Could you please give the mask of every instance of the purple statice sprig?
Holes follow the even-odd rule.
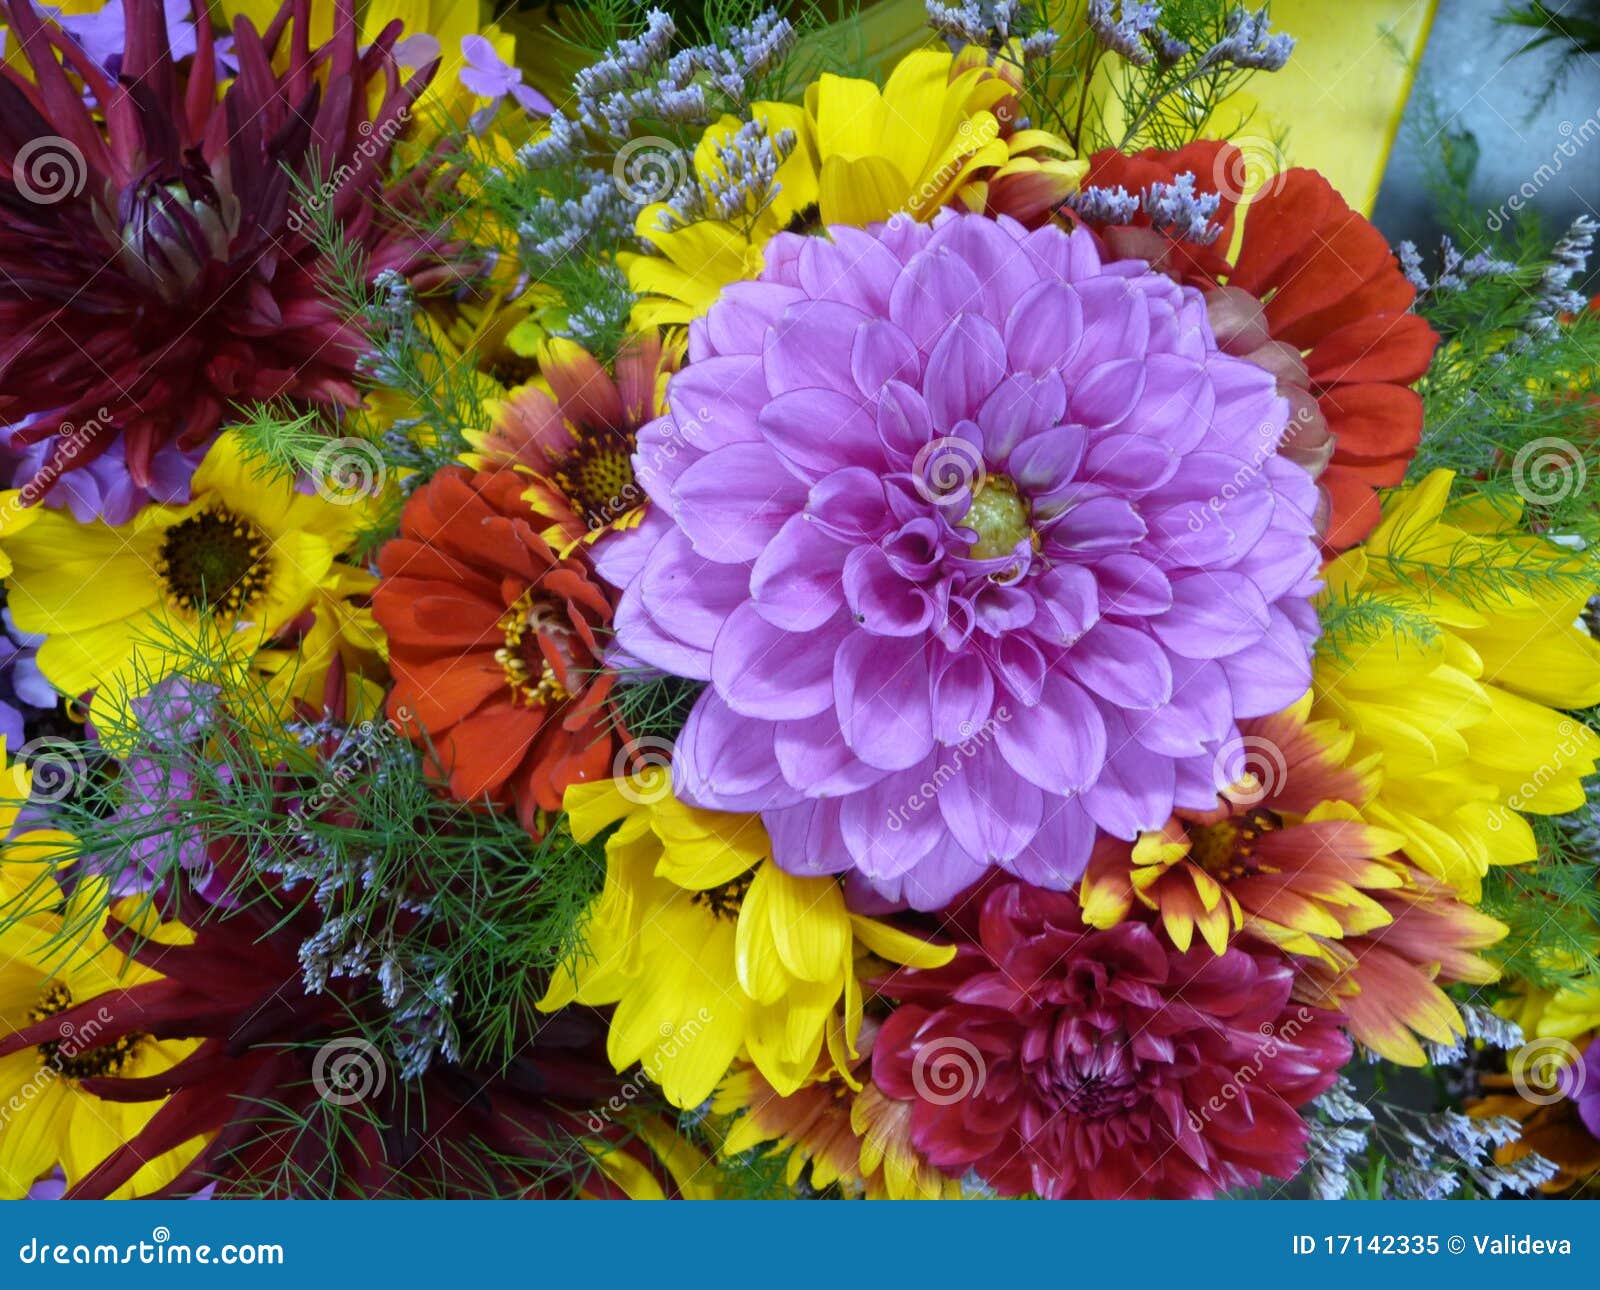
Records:
[[[1087,24],[1101,45],[1138,66],[1145,66],[1156,60],[1158,48],[1175,48],[1182,45],[1182,53],[1188,53],[1188,47],[1173,37],[1160,26],[1162,11],[1160,4],[1152,3],[1118,2],[1118,0],[1090,0],[1086,16]]]
[[[957,52],[965,46],[975,46],[993,51],[1005,50],[1015,41],[1014,56],[1022,63],[1050,56],[1059,42],[1059,33],[1049,26],[1034,26],[1033,17],[1019,0],[962,0],[953,4],[943,0],[926,0],[927,23]]]
[[[1222,231],[1221,225],[1212,221],[1222,202],[1220,194],[1196,192],[1196,176],[1187,172],[1177,176],[1173,183],[1155,183],[1141,191],[1140,203],[1157,230],[1168,232],[1179,239],[1205,245],[1215,241]]]
[[[780,190],[777,173],[797,144],[796,132],[786,127],[770,135],[765,121],[757,119],[744,123],[727,140],[715,146],[715,162],[708,170],[690,171],[668,202],[657,224],[666,233],[703,220],[747,224],[768,207]]]
[[[743,112],[753,99],[757,85],[788,50],[794,40],[794,25],[775,10],[764,11],[747,24],[708,41],[673,51],[679,30],[663,10],[651,9],[645,16],[643,29],[637,36],[619,39],[573,79],[573,104],[551,116],[548,134],[522,151],[523,161],[536,169],[575,164],[596,141],[617,148],[632,139],[640,122],[704,126],[723,111]]]
[[[1283,69],[1297,44],[1295,38],[1287,34],[1271,32],[1268,10],[1264,7],[1254,12],[1238,7],[1229,12],[1224,21],[1223,35],[1201,57],[1201,65],[1224,65],[1242,69],[1273,72]]]
[[[1113,226],[1128,226],[1141,211],[1150,218],[1152,226],[1181,240],[1209,246],[1222,233],[1222,226],[1213,221],[1222,201],[1219,194],[1196,191],[1197,179],[1193,172],[1182,172],[1170,183],[1155,183],[1143,189],[1136,197],[1119,185],[1110,187],[1089,186],[1070,196],[1066,204],[1089,223]]]

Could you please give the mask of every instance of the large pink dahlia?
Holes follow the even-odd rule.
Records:
[[[1308,1128],[1296,1110],[1330,1087],[1352,1050],[1334,1014],[1292,1002],[1293,971],[1277,952],[1254,953],[1236,944],[1219,957],[1203,945],[1179,953],[1146,924],[1132,921],[1102,932],[1084,926],[1075,898],[1010,881],[995,885],[959,919],[973,938],[944,969],[897,972],[882,987],[904,1001],[882,1026],[873,1047],[873,1081],[888,1097],[911,1104],[910,1140],[929,1162],[954,1176],[973,1170],[1001,1194],[1053,1198],[1194,1199],[1295,1174],[1304,1162]]]
[[[1223,783],[1238,719],[1277,711],[1306,691],[1315,618],[1314,485],[1303,469],[1274,455],[1288,415],[1268,373],[1218,351],[1201,296],[1134,261],[1103,264],[1091,235],[952,213],[930,227],[909,222],[774,239],[760,280],[731,286],[690,335],[690,363],[668,385],[669,414],[641,430],[634,465],[653,505],[645,524],[601,547],[601,573],[626,589],[615,623],[620,650],[654,667],[709,682],[678,742],[674,775],[679,795],[706,808],[762,811],[781,867],[803,874],[855,870],[883,897],[935,909],[994,865],[1044,887],[1068,888],[1083,871],[1097,825],[1125,839],[1162,824],[1176,806],[1209,807]]]

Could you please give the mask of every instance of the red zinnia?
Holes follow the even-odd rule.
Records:
[[[974,940],[946,968],[894,973],[882,990],[904,1001],[883,1025],[873,1051],[873,1081],[890,1097],[912,1103],[912,1142],[932,1164],[955,1176],[971,1169],[1002,1194],[1053,1198],[1192,1198],[1295,1174],[1303,1162],[1308,1129],[1296,1110],[1331,1085],[1351,1050],[1330,1013],[1291,1002],[1292,971],[1280,956],[1235,946],[1219,956],[1203,946],[1184,954],[1168,946],[1143,922],[1126,922],[1104,932],[1085,928],[1074,897],[1008,881],[971,901]]]
[[[567,785],[609,775],[618,740],[607,701],[612,678],[600,669],[598,632],[610,622],[611,602],[576,559],[560,559],[539,532],[548,524],[522,497],[529,481],[513,470],[474,473],[454,466],[441,471],[408,501],[398,535],[381,551],[373,614],[389,636],[391,669],[395,678],[389,713],[415,731],[421,727],[455,798],[513,804],[524,827],[535,832],[535,811],[558,811]]]
[[[1439,338],[1424,320],[1408,311],[1416,294],[1382,236],[1315,171],[1293,167],[1272,178],[1255,198],[1241,205],[1228,178],[1244,168],[1242,154],[1230,143],[1202,140],[1176,151],[1147,150],[1128,157],[1112,150],[1095,154],[1085,185],[1123,188],[1132,194],[1191,172],[1199,192],[1220,194],[1220,236],[1207,247],[1154,231],[1143,213],[1131,228],[1097,228],[1115,253],[1142,259],[1207,294],[1219,346],[1273,371],[1295,414],[1283,450],[1318,475],[1329,509],[1323,543],[1333,553],[1360,542],[1379,521],[1376,488],[1400,484],[1419,442],[1423,419],[1422,399],[1409,387],[1426,372]],[[1236,223],[1243,226],[1237,250],[1229,259]]]
[[[383,188],[391,146],[434,68],[403,82],[393,49],[402,29],[396,21],[361,49],[353,0],[336,0],[332,39],[315,49],[307,45],[310,0],[287,0],[263,34],[240,16],[232,31],[239,72],[219,96],[209,14],[198,5],[197,54],[180,68],[171,55],[162,0],[125,0],[127,39],[115,82],[68,36],[40,20],[30,0],[0,0],[0,11],[31,77],[0,64],[0,275],[0,419],[14,426],[13,448],[49,440],[66,421],[81,428],[56,446],[36,477],[42,485],[87,464],[121,434],[132,480],[147,487],[154,453],[169,442],[191,449],[208,443],[232,404],[283,397],[328,405],[358,403],[353,377],[364,346],[359,329],[325,291],[327,268],[292,177],[323,200],[369,272],[446,273],[430,244],[391,212],[416,202],[417,187]]]

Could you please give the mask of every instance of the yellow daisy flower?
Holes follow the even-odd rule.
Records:
[[[608,1056],[619,1071],[640,1062],[675,1107],[692,1108],[704,1102],[742,1052],[780,1092],[792,1093],[809,1078],[825,1047],[842,1070],[853,1060],[862,1022],[862,996],[855,964],[866,950],[896,964],[930,968],[948,962],[954,952],[850,912],[835,880],[789,875],[770,861],[770,844],[757,816],[701,811],[672,797],[668,771],[655,766],[627,779],[572,785],[563,799],[573,834],[585,841],[616,825],[606,844],[606,883],[584,919],[585,954],[576,964],[558,971],[539,1007],[549,1012],[569,1004],[616,1005],[608,1038]]]
[[[371,513],[370,499],[357,496],[324,497],[258,479],[235,434],[225,433],[212,447],[193,477],[193,500],[185,506],[149,506],[126,525],[79,524],[66,512],[40,509],[28,512],[0,501],[0,546],[15,566],[8,583],[8,603],[19,629],[47,637],[38,651],[39,668],[57,689],[71,698],[95,689],[93,717],[102,731],[120,728],[126,702],[182,666],[184,652],[207,659],[219,647],[231,658],[247,660],[322,601],[370,589],[371,577],[339,560]]]
[[[1520,513],[1484,499],[1450,504],[1451,471],[1435,471],[1414,488],[1390,495],[1382,522],[1365,544],[1328,565],[1323,608],[1368,600],[1390,605],[1427,630],[1397,631],[1320,653],[1315,669],[1313,714],[1353,733],[1355,757],[1380,756],[1382,784],[1365,811],[1367,820],[1402,835],[1407,856],[1476,904],[1489,864],[1521,864],[1536,858],[1535,836],[1521,813],[1551,815],[1573,811],[1586,801],[1582,783],[1600,760],[1600,738],[1564,710],[1600,703],[1600,645],[1574,624],[1600,582],[1588,561],[1520,531]],[[1529,568],[1559,576],[1527,578]],[[1472,604],[1459,592],[1470,578]]]
[[[1016,87],[979,61],[932,49],[913,52],[898,62],[882,89],[869,81],[826,74],[807,88],[804,108],[778,103],[755,103],[750,119],[765,123],[769,138],[786,129],[794,131],[795,145],[776,173],[776,190],[764,205],[755,201],[735,221],[700,220],[683,227],[664,227],[665,203],[648,206],[639,216],[635,232],[659,254],[618,257],[640,299],[634,310],[635,326],[681,324],[703,314],[727,284],[756,276],[762,269],[764,244],[780,231],[807,232],[830,224],[867,225],[900,213],[925,221],[953,202],[974,210],[990,209],[996,197],[1016,198],[1031,213],[1053,205],[1030,180],[1041,181],[1058,202],[1076,188],[1088,163],[1071,159],[1067,144],[1040,130],[1011,131]],[[707,130],[692,158],[697,175],[709,180],[725,179],[717,153],[742,124],[729,116]]]
[[[29,790],[30,775],[15,763],[0,775],[0,828],[6,836],[0,852],[0,1036],[11,1035],[106,992],[157,977],[110,945],[93,913],[108,899],[105,879],[84,878],[67,897],[53,878],[53,868],[72,850],[72,838],[46,829],[10,835]],[[60,1166],[70,1187],[139,1132],[163,1103],[128,1103],[102,1100],[84,1088],[82,1081],[101,1075],[154,1077],[189,1055],[198,1041],[159,1040],[143,1034],[97,1044],[94,1021],[61,1027],[60,1036],[0,1059],[0,1199],[24,1197],[34,1183]],[[115,1197],[149,1194],[174,1179],[203,1144],[200,1137],[147,1164]],[[182,927],[158,924],[141,898],[131,897],[114,906],[114,914],[164,942],[181,943],[189,936]]]

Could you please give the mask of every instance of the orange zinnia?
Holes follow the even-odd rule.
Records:
[[[381,580],[374,597],[374,615],[388,634],[394,683],[389,713],[425,742],[456,799],[514,805],[523,826],[537,833],[536,811],[557,811],[569,784],[609,776],[618,738],[607,702],[612,677],[600,670],[597,634],[610,621],[611,603],[577,560],[560,558],[540,534],[546,520],[523,499],[528,480],[513,470],[472,473],[456,466],[441,471],[408,501],[398,536],[385,545],[378,560]]]
[[[1422,400],[1410,386],[1427,371],[1439,338],[1425,320],[1409,312],[1415,293],[1379,230],[1349,207],[1322,175],[1296,166],[1270,178],[1258,195],[1241,205],[1231,187],[1246,163],[1233,144],[1202,140],[1176,151],[1147,150],[1129,157],[1112,151],[1095,154],[1086,185],[1122,188],[1131,193],[1193,173],[1197,192],[1219,194],[1221,201],[1213,220],[1223,230],[1210,246],[1178,241],[1151,228],[1145,213],[1129,228],[1097,228],[1115,254],[1139,258],[1206,293],[1219,346],[1273,372],[1292,407],[1291,433],[1280,449],[1317,474],[1328,506],[1323,543],[1333,553],[1360,542],[1380,519],[1376,488],[1400,484],[1418,445],[1423,421]]]

